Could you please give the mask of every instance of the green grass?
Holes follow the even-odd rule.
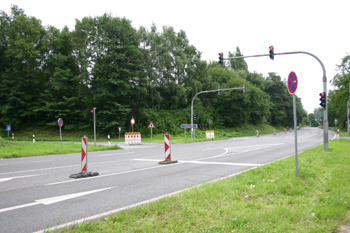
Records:
[[[143,206],[123,211],[102,220],[83,223],[78,226],[72,226],[68,228],[59,230],[59,232],[299,232],[334,232],[341,223],[350,223],[348,212],[350,208],[350,177],[349,160],[350,142],[344,139],[329,141],[329,151],[325,153],[321,145],[299,154],[299,178],[295,174],[295,160],[294,156],[248,171],[236,176],[221,181],[208,183],[190,189],[180,193]]]
[[[32,141],[32,136],[34,133],[36,142],[43,141],[60,141],[59,129],[37,128],[32,128],[28,127],[30,128],[25,128],[18,131],[10,132],[10,137],[4,136],[3,139],[11,141],[12,139],[12,133],[14,133],[15,141]],[[281,132],[285,128],[279,127],[275,127],[268,125],[252,126],[254,125],[247,125],[247,126],[229,129],[212,129],[215,133],[215,140],[221,140],[221,132],[223,132],[223,139],[229,139],[227,138],[237,137],[252,136],[256,135],[256,130],[259,130],[260,135],[273,133],[274,127],[276,130],[276,132]],[[206,130],[195,129],[195,139],[191,141],[191,136],[189,128],[186,131],[186,140],[183,129],[179,129],[177,134],[171,134],[172,143],[180,143],[206,140]],[[94,140],[94,136],[93,134],[80,131],[66,131],[63,127],[62,132],[62,141],[80,141],[83,136],[86,135],[90,141]],[[159,134],[153,134],[151,141],[150,131],[142,132],[142,142],[153,142],[160,143],[165,142],[163,136],[166,132]],[[100,142],[107,141],[107,135],[97,133],[96,140]],[[125,142],[124,135],[125,134],[121,134],[121,138],[119,141],[119,136],[112,136],[110,141],[119,142]]]
[[[0,158],[8,158],[21,157],[34,156],[56,154],[79,153],[81,153],[81,144],[69,143],[62,143],[62,149],[61,147],[61,143],[55,142],[51,143],[43,142],[24,142],[10,141],[4,140],[0,138]],[[88,151],[92,151],[111,150],[121,149],[120,147],[116,146],[107,147],[107,146],[98,145],[94,146],[90,145],[88,147]]]

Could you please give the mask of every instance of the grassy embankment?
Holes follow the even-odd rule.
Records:
[[[295,177],[295,160],[294,156],[254,169],[224,180],[208,183],[192,188],[180,193],[146,205],[122,211],[117,214],[102,220],[84,223],[61,230],[59,232],[299,232],[334,232],[342,224],[350,222],[349,214],[350,204],[350,176],[349,161],[350,141],[343,139],[330,141],[328,153],[324,151],[321,145],[299,154],[299,177]]]

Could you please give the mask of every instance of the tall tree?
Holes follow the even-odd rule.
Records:
[[[144,90],[144,76],[142,70],[141,53],[138,48],[139,44],[139,39],[135,29],[131,27],[131,22],[124,18],[113,17],[105,13],[103,16],[93,18],[89,17],[83,18],[82,21],[77,20],[75,31],[75,38],[76,44],[80,46],[77,52],[84,78],[90,87],[90,94],[87,103],[90,107],[97,107],[96,113],[98,118],[99,127],[104,130],[115,130],[118,125],[124,125],[128,118],[128,115],[133,108],[142,103]]]
[[[21,125],[25,120],[29,125],[34,121],[39,120],[41,116],[36,110],[44,104],[40,98],[40,94],[45,86],[45,79],[41,69],[45,62],[46,40],[46,33],[45,28],[41,25],[41,21],[33,17],[28,17],[16,6],[13,5],[9,23],[6,30],[6,37],[7,47],[5,52],[6,60],[6,70],[1,73],[0,99],[3,99],[2,114],[0,121],[4,124],[11,124],[17,126]]]

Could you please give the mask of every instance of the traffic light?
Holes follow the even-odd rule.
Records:
[[[219,92],[218,90],[218,94],[219,96],[222,92],[223,91],[219,91],[223,88],[219,87],[218,88]]]
[[[91,119],[95,120],[94,119],[94,110],[90,110],[91,114]]]
[[[274,46],[269,46],[269,55],[270,59],[274,60]]]
[[[193,120],[196,121],[196,114],[193,115]]]
[[[349,113],[348,118],[350,121],[350,115]]]
[[[320,95],[320,99],[319,100],[321,101],[320,104],[321,107],[325,108],[326,104],[326,99],[325,92],[318,94]]]
[[[223,53],[221,53],[223,52],[219,53],[219,64],[223,65],[224,64],[223,59]]]

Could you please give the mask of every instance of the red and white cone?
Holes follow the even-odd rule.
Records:
[[[172,163],[176,163],[179,161],[173,160],[171,160],[171,151],[170,140],[170,136],[169,134],[165,134],[164,137],[164,141],[165,155],[165,159],[164,161],[160,161],[159,164],[167,164]]]

